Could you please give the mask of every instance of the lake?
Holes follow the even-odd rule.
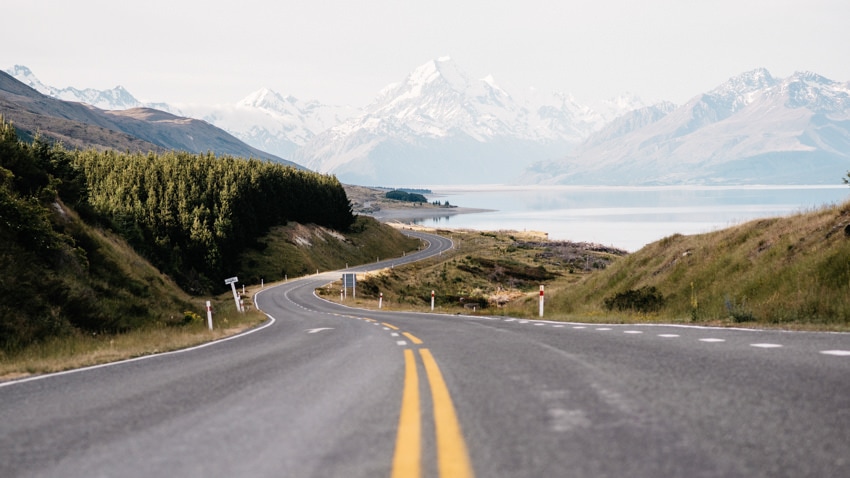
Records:
[[[530,230],[547,232],[550,239],[592,242],[634,251],[647,244],[676,233],[693,234],[713,231],[758,218],[790,215],[850,200],[850,187],[843,185],[831,186],[698,186],[618,187],[574,186],[430,186],[429,200],[463,207],[488,209],[493,211],[419,219],[415,223],[430,227],[465,228],[480,230]]]

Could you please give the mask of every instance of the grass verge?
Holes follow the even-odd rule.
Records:
[[[213,299],[213,330],[208,330],[207,317],[188,310],[180,325],[153,324],[121,334],[101,334],[77,332],[71,335],[51,338],[14,351],[0,352],[0,381],[22,378],[30,375],[50,373],[123,360],[141,356],[182,349],[234,335],[259,325],[267,319],[263,313],[251,307],[244,313],[238,313],[233,302],[232,294],[228,293]],[[245,304],[249,303],[252,291],[246,288]],[[198,302],[201,310],[205,309],[205,304]]]
[[[850,331],[850,202],[783,217],[760,219],[711,233],[686,236],[678,234],[659,240],[630,255],[590,244],[556,243],[521,236],[517,232],[436,231],[456,238],[457,249],[438,258],[365,275],[359,279],[356,299],[348,298],[351,304],[368,308],[376,308],[381,293],[383,309],[430,311],[430,291],[435,290],[435,311],[447,313],[463,313],[538,318],[539,285],[545,285],[545,319],[597,323],[672,323],[831,331]],[[339,301],[339,283],[318,292],[330,300]]]

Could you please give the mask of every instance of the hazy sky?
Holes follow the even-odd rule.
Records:
[[[0,70],[19,64],[27,66],[49,86],[107,89],[121,84],[140,100],[176,103],[233,103],[261,87],[324,103],[366,106],[387,83],[401,81],[417,66],[442,56],[451,56],[473,79],[491,74],[508,92],[530,87],[568,92],[585,104],[629,91],[648,101],[664,99],[680,103],[741,73],[766,66],[774,76],[785,77],[798,70],[811,70],[837,81],[850,81],[850,3],[846,0],[591,0],[432,0],[284,1],[232,0],[29,0],[4,3],[0,43]]]

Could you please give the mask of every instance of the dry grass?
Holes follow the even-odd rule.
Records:
[[[413,264],[362,274],[358,278],[357,297],[346,297],[347,305],[377,309],[379,296],[383,293],[382,308],[390,310],[430,311],[431,290],[435,291],[435,310],[444,313],[466,313],[503,314],[513,304],[522,302],[525,297],[537,297],[540,284],[573,284],[584,275],[604,266],[616,257],[615,253],[595,250],[589,244],[547,243],[545,234],[510,231],[485,232],[466,230],[433,230],[452,239],[457,247],[443,255]],[[340,301],[341,284],[337,282],[317,291],[324,297],[333,301]]]
[[[138,308],[149,311],[154,306],[169,305],[155,312],[160,319],[121,334],[89,334],[78,332],[7,351],[0,350],[0,381],[33,374],[46,373],[99,364],[150,354],[180,349],[232,335],[262,323],[267,318],[257,310],[242,314],[236,313],[231,292],[213,299],[214,331],[207,330],[204,299],[191,299],[165,276],[135,255],[126,243],[111,236],[101,240],[110,242],[101,255],[111,265],[107,270],[131,273],[138,283],[152,290],[150,303],[145,302]],[[346,263],[355,264],[373,261],[376,256],[387,257],[400,256],[406,251],[416,250],[421,242],[404,236],[392,228],[380,226],[372,218],[360,217],[354,230],[344,237],[333,231],[315,226],[302,226],[294,223],[275,229],[263,241],[267,246],[262,252],[252,251],[242,257],[244,269],[238,275],[242,283],[256,285],[246,288],[245,304],[250,305],[262,279],[268,287],[272,281],[312,274],[317,269],[325,270],[343,268]],[[183,325],[181,312],[188,309],[196,315],[195,320]],[[115,301],[117,306],[124,306],[131,300],[122,296]],[[121,315],[121,309],[117,308],[114,315]]]
[[[266,318],[263,313],[252,308],[243,314],[236,312],[232,294],[228,293],[213,300],[213,331],[208,330],[206,317],[198,317],[190,323],[180,326],[155,325],[122,334],[90,335],[80,333],[75,335],[52,339],[32,345],[12,353],[0,353],[0,381],[15,379],[35,374],[49,373],[112,362],[136,357],[186,348],[240,333],[263,322]],[[245,303],[249,303],[252,291],[247,289]]]
[[[375,308],[379,292],[384,294],[383,308],[430,311],[430,290],[437,290],[437,310],[448,313],[473,313],[468,304],[490,302],[487,307],[477,308],[474,313],[532,318],[538,316],[538,283],[546,286],[545,319],[613,323],[666,322],[726,326],[753,326],[769,328],[850,331],[850,203],[778,218],[761,219],[711,233],[690,236],[674,235],[657,241],[632,254],[613,260],[607,268],[585,268],[546,259],[539,248],[520,249],[512,246],[516,241],[509,232],[441,231],[457,239],[459,250],[425,262],[397,268],[361,279],[355,305]],[[645,313],[634,310],[607,310],[605,299],[624,292],[653,286],[663,295],[664,305],[657,312]],[[558,275],[549,279],[512,284],[495,274],[493,268],[481,267],[481,258],[509,261],[545,269]],[[501,306],[490,300],[501,294],[511,295],[512,300]],[[339,300],[339,285],[326,292],[328,299]],[[598,252],[592,258],[606,257]]]
[[[651,244],[618,262],[606,271],[588,278],[579,285],[560,290],[552,304],[563,315],[589,318],[606,317],[612,314],[602,307],[605,298],[619,292],[655,286],[666,298],[666,306],[656,314],[621,313],[623,320],[634,321],[658,320],[719,325],[751,325],[797,329],[850,330],[850,238],[844,230],[850,223],[850,203],[786,217],[757,220],[716,232],[690,236],[674,235]]]

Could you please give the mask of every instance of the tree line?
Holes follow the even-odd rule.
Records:
[[[105,220],[141,253],[191,293],[198,294],[212,290],[225,278],[236,274],[238,254],[248,248],[259,246],[257,240],[275,226],[291,221],[316,224],[344,231],[355,221],[350,202],[337,178],[265,161],[180,152],[160,154],[123,153],[90,150],[76,153],[75,162],[87,179],[89,204],[100,219]]]
[[[132,260],[103,243],[109,230],[123,237],[136,251],[190,293],[201,294],[224,288],[223,279],[237,274],[239,254],[249,248],[262,246],[257,240],[273,227],[290,221],[313,223],[338,230],[347,230],[355,220],[347,196],[337,178],[264,161],[177,152],[154,154],[88,150],[72,151],[37,138],[23,142],[13,126],[0,116],[0,351],[74,330],[98,331],[126,331],[147,320],[161,320],[153,305],[167,300],[169,310],[180,307],[173,297],[159,297],[161,283],[151,283],[149,266],[126,264]]]

